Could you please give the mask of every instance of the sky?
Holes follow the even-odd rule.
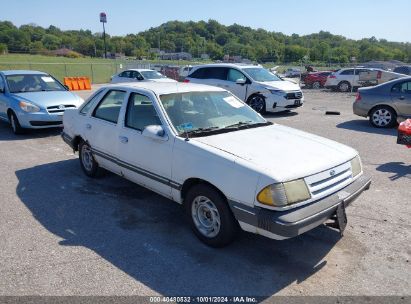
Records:
[[[108,20],[106,31],[111,35],[124,35],[130,33],[137,33],[159,25],[169,20],[194,21],[213,19],[225,25],[237,24],[279,32],[289,35],[295,33],[301,35],[319,32],[321,30],[355,39],[368,38],[374,36],[379,39],[383,38],[392,41],[411,42],[411,0],[346,0],[342,1],[324,0],[188,0],[73,0],[66,1],[56,0],[15,0],[11,1],[1,0],[5,5],[1,5],[0,14],[0,21],[8,20],[19,26],[23,24],[34,23],[44,27],[54,25],[64,30],[75,29],[88,29],[94,32],[102,32],[102,26],[99,22],[99,12],[106,12]]]

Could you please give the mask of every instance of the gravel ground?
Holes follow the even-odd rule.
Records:
[[[80,170],[78,159],[59,137],[60,130],[34,131],[22,136],[14,136],[5,123],[0,122],[0,170],[2,174],[0,185],[0,295],[247,295],[269,297],[276,295],[410,295],[410,228],[411,150],[396,144],[396,131],[373,129],[366,120],[352,115],[353,95],[318,91],[305,91],[306,105],[295,113],[266,115],[269,120],[317,134],[351,146],[360,151],[365,171],[373,177],[372,187],[347,209],[349,223],[342,239],[337,232],[325,227],[319,227],[299,237],[283,241],[275,241],[242,232],[237,241],[228,247],[221,249],[211,249],[199,242],[191,232],[183,217],[182,208],[150,191],[108,173],[97,181],[86,178]],[[326,109],[340,111],[341,115],[327,117],[324,113]]]

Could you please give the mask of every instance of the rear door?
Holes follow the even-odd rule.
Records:
[[[121,90],[108,90],[92,111],[91,115],[87,117],[83,121],[85,125],[82,129],[84,129],[84,137],[90,145],[98,163],[103,167],[115,173],[120,174],[120,170],[117,163],[118,155],[118,127],[120,112],[128,92]]]
[[[395,84],[392,88],[391,93],[391,97],[393,102],[395,106],[398,111],[398,115],[400,116],[404,116],[411,117],[411,81],[405,81]]]

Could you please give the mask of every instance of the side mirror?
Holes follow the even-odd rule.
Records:
[[[63,85],[66,89],[68,92],[70,89],[67,85]]]
[[[4,87],[0,87],[0,94],[3,94],[5,92]]]
[[[145,127],[142,133],[143,136],[153,139],[153,140],[166,141],[168,140],[168,137],[165,131],[161,125],[150,125]]]
[[[246,79],[243,79],[241,78],[236,80],[236,84],[242,85],[246,84]]]

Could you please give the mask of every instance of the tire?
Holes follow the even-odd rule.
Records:
[[[257,112],[257,113],[264,114],[266,113],[266,105],[264,97],[260,95],[251,95],[247,101],[247,104]]]
[[[370,111],[369,118],[370,122],[374,127],[379,128],[390,128],[395,126],[397,122],[397,117],[396,113],[391,107],[385,106],[379,106],[374,108]]]
[[[313,83],[312,86],[313,89],[320,89],[321,87],[321,83],[317,81]]]
[[[90,145],[86,142],[82,140],[81,141],[79,145],[79,158],[81,167],[84,173],[89,177],[98,177],[100,174],[101,169],[99,167],[98,163],[96,162],[92,153]]]
[[[188,190],[185,200],[186,215],[190,223],[190,225],[194,233],[202,242],[211,247],[215,247],[216,248],[225,246],[232,242],[234,239],[238,230],[238,224],[233,215],[225,199],[217,190],[210,186],[205,184],[197,184]]]
[[[10,125],[14,134],[19,135],[23,134],[25,130],[26,129],[22,128],[15,113],[12,111],[10,111],[9,116]]]
[[[343,81],[338,84],[338,90],[341,92],[347,92],[351,91],[351,87],[350,83],[346,81]]]

